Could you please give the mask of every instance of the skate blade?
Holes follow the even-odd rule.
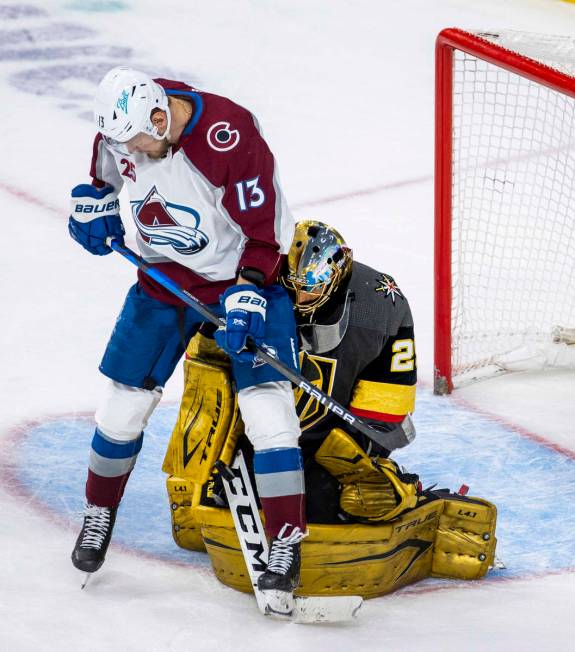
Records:
[[[83,573],[83,576],[81,584],[81,589],[85,589],[88,584],[93,573],[91,573],[85,572],[87,573]]]

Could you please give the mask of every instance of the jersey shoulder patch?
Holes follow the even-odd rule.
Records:
[[[392,277],[384,273],[380,273],[376,279],[375,292],[385,298],[389,298],[394,304],[399,299],[404,300],[404,297],[397,284]]]
[[[255,123],[252,114],[245,108],[224,97],[211,94],[203,94],[204,105],[202,117],[198,127],[198,133],[194,134],[194,138],[201,138],[212,151],[224,153],[229,152],[243,145],[245,146],[253,136],[255,131]]]
[[[350,323],[360,327],[390,335],[396,333],[398,328],[402,325],[412,324],[412,320],[409,303],[403,292],[399,288],[393,277],[354,260],[352,277],[348,288],[354,293]]]
[[[186,157],[213,185],[223,187],[244,180],[243,175],[249,180],[262,173],[258,167],[261,161],[267,161],[270,156],[267,145],[259,133],[254,116],[246,109],[226,98],[208,93],[202,93],[203,104],[201,117],[191,133],[181,138],[181,146]]]

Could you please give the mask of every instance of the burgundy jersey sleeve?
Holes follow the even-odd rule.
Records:
[[[240,268],[244,266],[261,270],[266,277],[267,282],[274,282],[278,275],[281,249],[278,223],[285,217],[281,215],[283,199],[279,186],[276,182],[275,161],[270,149],[254,125],[251,135],[247,139],[244,156],[234,160],[229,171],[229,179],[223,197],[223,204],[231,218],[239,225],[247,239],[240,263]]]
[[[204,103],[204,112],[198,124],[183,147],[191,161],[221,193],[221,205],[228,218],[240,228],[245,238],[244,246],[238,268],[249,267],[262,271],[268,284],[277,280],[281,258],[289,249],[293,235],[294,225],[292,217],[280,187],[275,160],[254,119],[250,112],[225,98],[203,93]]]

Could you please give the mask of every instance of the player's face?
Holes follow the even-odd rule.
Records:
[[[302,291],[297,291],[297,299],[298,303],[305,305],[314,301],[318,299],[318,293]]]
[[[170,145],[166,138],[158,140],[149,135],[141,132],[126,142],[126,146],[130,154],[135,153],[142,153],[153,159],[159,159],[165,157]]]

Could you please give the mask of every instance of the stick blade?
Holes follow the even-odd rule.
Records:
[[[363,603],[363,598],[359,596],[336,596],[330,597],[308,596],[294,598],[294,610],[292,616],[292,621],[300,624],[315,623],[326,623],[343,622],[353,620],[356,616]]]

